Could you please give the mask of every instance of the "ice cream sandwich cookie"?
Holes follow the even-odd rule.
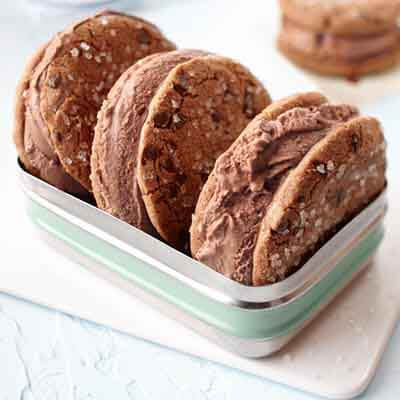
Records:
[[[193,50],[183,50],[148,57],[124,73],[111,91],[101,110],[94,140],[92,160],[92,177],[93,191],[99,207],[131,224],[148,232],[156,231],[166,241],[179,249],[187,242],[192,213],[202,186],[211,170],[217,157],[229,147],[252,118],[270,103],[269,95],[258,80],[244,67],[230,59]]]
[[[280,0],[282,15],[282,25],[278,40],[278,48],[291,60],[301,66],[322,74],[343,76],[350,78],[357,78],[362,75],[380,71],[391,67],[400,60],[400,31],[397,21],[400,15],[400,2],[396,0],[358,0],[354,1],[346,0]]]
[[[56,36],[33,56],[25,70],[17,91],[16,118],[14,137],[20,159],[28,171],[63,190],[77,194],[92,190],[89,178],[91,148],[98,111],[106,95],[121,73],[138,60],[150,54],[175,49],[174,45],[166,39],[156,27],[145,21],[135,17],[110,11],[105,11],[75,24]]]
[[[314,251],[330,237],[341,226],[355,215],[382,191],[385,185],[385,147],[383,134],[378,121],[373,118],[361,116],[355,107],[343,104],[335,105],[318,93],[308,93],[298,95],[273,103],[252,121],[230,148],[217,159],[215,166],[200,195],[191,227],[191,249],[193,257],[226,276],[247,285],[263,285],[281,281],[301,266]]]

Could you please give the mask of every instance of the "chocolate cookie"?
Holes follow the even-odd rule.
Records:
[[[91,165],[92,174],[91,178],[93,191],[98,207],[134,226],[152,234],[155,232],[147,214],[137,180],[137,163],[139,144],[142,128],[148,113],[148,107],[158,88],[168,74],[176,65],[190,60],[194,57],[206,54],[200,51],[189,50],[187,51],[176,51],[159,54],[151,55],[139,61],[125,72],[110,91],[99,113],[92,150]]]
[[[110,11],[105,11],[72,26],[63,32],[58,34],[47,44],[35,54],[27,66],[17,90],[16,115],[14,138],[20,158],[28,171],[63,190],[80,195],[91,189],[89,177],[91,148],[98,111],[107,93],[122,72],[138,60],[152,53],[171,50],[176,48],[171,42],[167,41],[158,29],[150,23],[135,17]]]
[[[282,280],[301,266],[314,251],[322,244],[341,226],[355,215],[373,199],[385,187],[385,151],[384,138],[378,121],[374,118],[359,116],[357,108],[347,105],[332,105],[319,93],[308,93],[291,97],[272,104],[253,120],[227,151],[220,156],[199,197],[191,229],[191,248],[193,257],[232,279],[248,285],[264,285]]]
[[[278,47],[287,57],[299,65],[322,74],[345,76],[351,78],[356,78],[362,75],[383,70],[397,63],[400,59],[400,32],[397,22],[400,12],[400,2],[396,0],[366,0],[350,1],[334,0],[328,1],[318,0],[314,1],[304,0],[280,0],[282,12],[282,26],[278,41]]]
[[[167,53],[149,57],[125,72],[110,93],[101,110],[93,146],[92,171],[93,192],[99,207],[135,226],[151,233],[154,228],[162,238],[175,247],[182,248],[187,241],[191,217],[199,193],[217,157],[229,147],[249,121],[270,102],[268,94],[259,82],[242,66],[231,60],[197,51],[187,50]]]

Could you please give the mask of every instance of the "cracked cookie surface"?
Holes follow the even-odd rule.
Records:
[[[110,11],[105,11],[77,23],[56,36],[33,57],[26,69],[17,91],[16,122],[14,137],[21,160],[30,172],[63,190],[77,194],[91,190],[89,177],[91,148],[98,111],[107,93],[122,72],[138,60],[152,53],[171,50],[176,47],[165,38],[154,25],[135,17]]]
[[[150,105],[148,116],[142,130],[140,141],[138,159],[138,181],[149,218],[160,235],[169,243],[178,248],[182,248],[188,243],[191,218],[201,189],[213,167],[218,156],[230,146],[250,120],[270,102],[269,96],[261,84],[241,65],[229,59],[213,55],[205,55],[176,66],[168,75],[158,90]]]

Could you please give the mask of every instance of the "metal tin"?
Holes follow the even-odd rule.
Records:
[[[246,357],[262,357],[277,351],[302,329],[309,322],[367,265],[375,253],[384,235],[383,220],[387,205],[384,192],[354,218],[311,257],[302,268],[282,282],[260,287],[248,287],[227,278],[156,239],[95,207],[59,190],[27,173],[19,163],[19,177],[28,201],[28,214],[49,243],[117,285],[150,303],[197,332],[229,350]]]

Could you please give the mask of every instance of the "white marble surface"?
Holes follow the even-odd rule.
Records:
[[[279,399],[310,399],[308,395],[212,363],[187,356],[54,311],[37,306],[4,294],[0,294],[0,400],[21,399],[25,400],[72,399],[240,399],[244,397]],[[202,47],[240,58],[268,83],[273,94],[281,90],[282,84],[266,75],[261,61],[263,52],[258,46],[262,46],[263,21],[262,14],[268,12],[265,1],[231,2],[213,2],[211,8],[204,2],[198,2],[198,15],[188,15],[187,11],[192,8],[193,2],[186,2],[171,15],[166,7],[158,22],[167,33],[173,32],[179,44],[184,47]],[[2,191],[6,193],[14,179],[9,166],[13,165],[15,156],[9,138],[12,120],[12,103],[14,88],[27,56],[40,43],[72,17],[53,17],[38,15],[33,19],[25,14],[27,8],[17,1],[3,3],[0,15],[0,46],[2,53],[0,68],[1,83],[0,146],[1,156],[0,175],[4,184]],[[400,392],[400,333],[398,329],[384,357],[382,364],[375,379],[363,398],[387,400],[399,398]],[[385,125],[391,143],[392,161],[396,158],[395,149],[400,142],[397,136],[395,117],[400,104],[389,100],[386,104],[369,108],[384,119]],[[254,23],[247,26],[244,34],[239,28],[228,36],[224,27],[225,20],[249,3],[254,7]],[[155,14],[154,8],[138,7],[137,13],[150,17]],[[246,46],[243,39],[252,35],[256,38]],[[287,81],[287,90],[297,86],[295,82]],[[13,259],[2,259],[2,263],[13,264]],[[207,15],[209,24],[205,25],[201,15]],[[3,232],[12,227],[0,225]],[[172,17],[176,22],[172,25],[168,22]],[[158,1],[164,8],[167,2]],[[192,34],[197,30],[205,35]],[[221,40],[212,40],[213,34]]]
[[[206,361],[195,358],[121,334],[110,329],[89,323],[70,316],[34,305],[0,293],[0,399],[5,400],[110,400],[189,399],[238,400],[250,396],[255,399],[299,400],[315,398],[306,394]],[[399,373],[400,332],[398,329],[389,346],[377,375],[365,394],[364,399],[396,400],[400,394]]]

